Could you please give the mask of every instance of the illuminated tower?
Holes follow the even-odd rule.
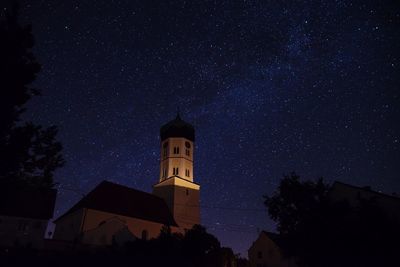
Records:
[[[194,182],[194,174],[193,170],[194,160],[194,150],[195,132],[193,126],[182,120],[178,114],[175,119],[162,126],[160,130],[161,146],[160,171],[159,182],[153,186],[153,194],[157,195],[165,200],[173,215],[175,220],[181,229],[189,229],[195,224],[200,224],[199,194],[200,186]]]

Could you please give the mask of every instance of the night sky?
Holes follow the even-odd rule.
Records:
[[[178,1],[171,3],[164,1],[101,0],[91,1],[21,1],[21,22],[32,23],[36,40],[35,55],[43,67],[35,85],[44,95],[30,101],[25,118],[47,126],[54,124],[59,126],[59,140],[63,143],[66,165],[55,174],[59,190],[55,218],[60,215],[104,179],[149,192],[159,177],[159,127],[174,118],[179,106],[182,118],[196,127],[195,181],[201,185],[202,222],[224,245],[244,254],[260,230],[274,230],[274,223],[268,218],[262,196],[275,190],[282,175],[295,171],[304,179],[315,179],[322,176],[329,182],[336,180],[360,186],[369,185],[375,190],[387,193],[400,192],[400,72],[400,12],[398,1]]]

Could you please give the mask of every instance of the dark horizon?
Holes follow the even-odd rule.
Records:
[[[225,2],[188,3],[182,2],[145,4],[132,1],[94,1],[90,3],[55,1],[20,1],[22,24],[32,24],[35,39],[34,54],[43,67],[34,85],[42,91],[42,96],[33,98],[28,104],[24,118],[47,126],[55,124],[59,127],[58,139],[63,143],[66,165],[55,174],[59,192],[54,217],[58,217],[104,179],[148,192],[159,177],[159,127],[174,117],[179,106],[183,119],[193,124],[196,130],[194,178],[201,186],[201,222],[225,245],[244,255],[260,230],[276,230],[263,203],[263,195],[274,192],[283,175],[295,171],[304,179],[325,178],[327,182],[340,181],[357,186],[371,186],[373,190],[391,194],[400,191],[398,160],[400,155],[399,63],[400,23],[399,6],[394,2],[359,1],[287,3]]]

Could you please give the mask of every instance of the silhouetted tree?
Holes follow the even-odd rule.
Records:
[[[295,173],[284,177],[277,191],[271,196],[266,196],[265,201],[270,217],[276,221],[282,240],[281,244],[286,256],[295,258],[300,266],[389,266],[398,260],[397,256],[400,251],[396,245],[400,237],[398,222],[391,219],[373,199],[366,200],[360,199],[358,206],[352,206],[346,201],[331,201],[329,193],[331,188],[320,179],[316,182],[308,181],[302,182]]]
[[[38,95],[39,91],[31,86],[40,70],[40,65],[36,60],[32,52],[34,41],[30,26],[21,26],[18,22],[18,9],[15,1],[9,1],[8,5],[1,6],[0,15],[0,118],[0,181],[3,186],[8,185],[31,186],[48,188],[53,186],[53,172],[64,164],[61,153],[62,147],[55,139],[57,132],[57,127],[44,128],[29,122],[24,124],[20,120],[20,116],[25,110],[24,106],[33,96]]]
[[[191,229],[186,232],[183,239],[183,254],[191,263],[192,261],[192,266],[212,266],[214,256],[215,252],[221,248],[220,243],[217,238],[210,234],[206,232],[206,228],[200,225],[194,225]]]

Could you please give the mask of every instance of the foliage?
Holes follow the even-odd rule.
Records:
[[[34,44],[33,36],[31,32],[31,26],[20,26],[18,22],[18,8],[14,1],[12,5],[1,9],[0,18],[0,65],[0,181],[2,186],[9,185],[29,186],[49,188],[53,187],[53,174],[55,170],[63,165],[64,161],[61,154],[62,146],[55,139],[58,130],[55,126],[44,128],[30,122],[22,124],[20,116],[25,110],[25,105],[33,96],[38,95],[39,91],[31,86],[40,70],[40,65],[36,60],[32,52],[32,48]]]
[[[53,250],[39,251],[24,248],[5,250],[0,248],[0,262],[5,266],[34,266],[38,265],[43,266],[74,266],[78,264],[80,266],[146,266],[150,267],[155,266],[192,267],[232,267],[236,266],[236,260],[235,256],[230,248],[220,247],[219,242],[216,237],[208,233],[204,227],[197,225],[184,234],[178,233],[172,233],[170,227],[164,227],[158,237],[154,239],[146,240],[138,239],[132,242],[127,242],[123,247],[116,244],[106,247],[101,246],[97,247],[86,246]],[[244,267],[247,262],[242,259],[241,262]],[[189,252],[191,249],[196,251]]]
[[[359,199],[359,203],[355,206],[351,205],[346,201],[331,201],[330,194],[331,186],[324,184],[322,178],[316,182],[308,181],[302,182],[295,173],[284,177],[277,191],[271,196],[265,196],[265,204],[268,208],[271,218],[277,222],[282,241],[281,245],[286,256],[295,258],[300,266],[386,266],[396,259],[396,243],[400,236],[398,223],[390,218],[377,203],[374,199]]]

